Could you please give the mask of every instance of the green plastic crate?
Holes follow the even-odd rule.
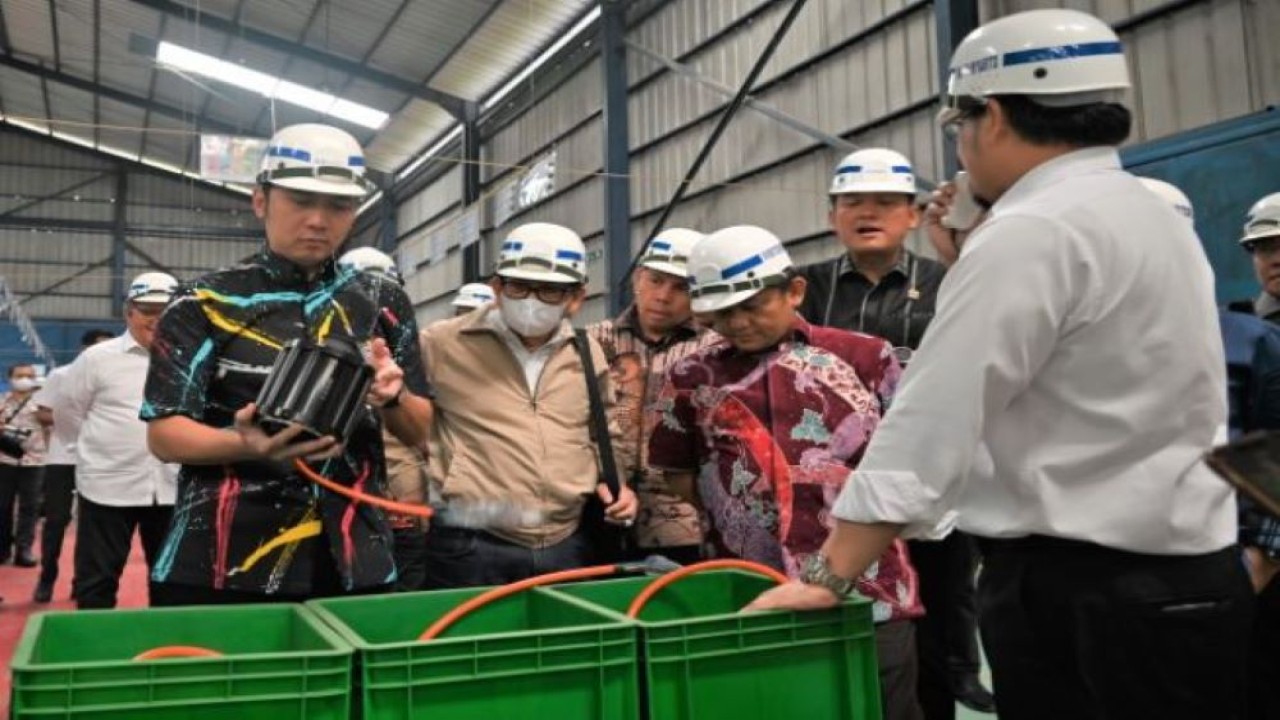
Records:
[[[248,605],[238,606],[38,613],[29,620],[13,657],[11,710],[14,720],[58,718],[81,720],[208,720],[232,718],[239,720],[348,719],[353,650],[301,605]],[[162,645],[194,645],[220,651],[225,657],[133,661],[136,654]]]
[[[311,601],[308,605],[356,649],[358,706],[356,716],[371,720],[437,718],[444,720],[638,720],[637,644],[634,624],[582,602],[556,597],[538,588],[505,598],[467,615],[438,638],[424,643],[416,640],[427,626],[456,606],[487,588],[466,589]]]
[[[852,599],[831,611],[743,613],[738,611],[774,582],[758,575],[728,570],[699,573],[680,579],[657,593],[640,612],[644,681],[642,686],[646,717],[652,720],[772,720],[795,717],[810,720],[880,720],[881,711],[874,629],[869,600]],[[624,615],[633,600],[653,578],[636,578],[554,586],[549,592],[580,599]]]

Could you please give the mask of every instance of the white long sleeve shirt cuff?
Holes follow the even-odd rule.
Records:
[[[904,525],[903,538],[940,539],[949,534],[955,523],[955,513],[944,510],[937,490],[927,485],[912,471],[856,471],[852,473],[833,506],[832,515],[841,520],[857,523],[894,523]]]

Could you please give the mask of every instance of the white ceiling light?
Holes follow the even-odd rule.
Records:
[[[375,130],[381,128],[389,117],[387,113],[285,80],[167,42],[163,40],[157,44],[156,61],[162,65],[186,72],[197,74],[260,94],[269,99],[275,99]]]

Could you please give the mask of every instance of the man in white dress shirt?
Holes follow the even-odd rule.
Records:
[[[43,508],[44,521],[41,532],[41,573],[33,594],[33,601],[41,604],[51,602],[58,573],[65,529],[72,519],[75,489],[75,436],[66,420],[61,421],[54,409],[62,380],[71,365],[67,365],[57,368],[48,375],[43,386],[34,394],[33,401],[37,406],[37,419],[50,432],[44,479]],[[83,334],[81,341],[81,350],[115,337],[109,330],[93,329]]]
[[[145,423],[138,419],[155,327],[178,281],[164,273],[148,272],[135,277],[128,291],[125,334],[86,349],[60,378],[59,391],[54,403],[58,421],[66,420],[66,431],[76,437],[76,488],[79,495],[74,571],[75,596],[79,608],[114,608],[121,574],[127,561],[135,528],[139,533],[149,569],[153,565],[168,526],[175,497],[176,466],[163,464],[148,451]]]
[[[953,54],[944,127],[955,139],[976,197],[991,207],[989,218],[972,233],[942,285],[937,315],[888,413],[834,508],[836,528],[802,579],[758,598],[752,608],[830,607],[895,536],[928,534],[952,521],[983,540],[985,563],[979,589],[982,630],[1001,719],[1234,718],[1242,716],[1251,589],[1236,547],[1235,495],[1202,461],[1202,455],[1225,434],[1225,364],[1209,266],[1193,230],[1174,210],[1121,169],[1115,148],[1128,136],[1132,116],[1119,102],[1129,81],[1120,43],[1107,24],[1071,10],[1038,10],[998,19],[971,34]]]

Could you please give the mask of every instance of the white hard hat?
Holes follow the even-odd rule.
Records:
[[[345,253],[338,259],[337,264],[341,267],[348,267],[357,272],[368,272],[384,276],[402,285],[403,280],[394,260],[391,256],[375,248],[366,246],[353,249]]]
[[[1244,234],[1240,241],[1244,245],[1266,238],[1280,236],[1280,192],[1267,195],[1256,202],[1249,211],[1244,229]]]
[[[1184,217],[1189,221],[1194,221],[1194,210],[1190,199],[1177,187],[1163,180],[1145,177],[1138,177],[1139,181],[1148,189],[1165,201],[1180,215]]]
[[[741,303],[768,287],[780,286],[787,281],[787,271],[794,266],[780,239],[766,229],[752,226],[734,226],[714,232],[694,246],[688,262],[692,311],[696,313],[715,312]]]
[[[1042,9],[1018,13],[997,19],[974,30],[961,42],[952,55],[946,95],[946,107],[953,113],[960,98],[983,98],[993,95],[1028,95],[1042,105],[1069,106],[1103,102],[1117,102],[1131,83],[1118,35],[1105,22],[1087,13],[1064,9]],[[945,123],[952,114],[941,118]]]
[[[169,302],[178,284],[177,280],[171,275],[161,272],[146,272],[135,277],[129,286],[126,296],[127,301],[135,303],[150,304],[164,304]]]
[[[914,172],[910,161],[903,155],[892,150],[881,148],[870,148],[856,151],[846,156],[836,168],[831,183],[830,194],[867,193],[902,193],[914,196],[917,191]]]
[[[365,176],[366,169],[363,151],[355,138],[341,129],[321,124],[297,124],[280,129],[271,139],[260,168],[259,182],[301,191],[323,194],[363,197],[371,190],[371,184]]]
[[[482,283],[469,283],[462,286],[451,303],[453,307],[472,308],[479,307],[494,300],[494,293],[489,285]]]
[[[547,223],[530,223],[514,228],[501,246],[496,272],[500,277],[541,282],[582,284],[587,282],[585,245],[576,233],[563,226]]]
[[[639,261],[638,265],[660,272],[683,278],[688,276],[687,263],[691,249],[699,242],[705,238],[705,234],[692,230],[680,228],[670,228],[659,233],[649,244]]]

